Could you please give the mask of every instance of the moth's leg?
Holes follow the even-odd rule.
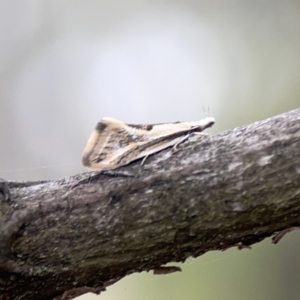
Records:
[[[6,201],[10,201],[11,197],[10,191],[8,187],[7,183],[4,179],[0,178],[0,193],[2,193]]]
[[[188,139],[190,135],[190,133],[189,133],[183,137],[173,146],[174,151],[175,153],[178,149],[177,148],[178,145]]]
[[[274,236],[272,238],[272,242],[273,244],[277,244],[287,233],[292,231],[295,230],[299,230],[300,228],[299,226],[293,226],[295,227],[291,227],[283,230],[278,233]]]
[[[188,139],[191,134],[194,134],[199,135],[206,136],[210,135],[208,133],[200,132],[191,132],[193,133],[189,133],[181,139],[173,146],[174,151],[175,153],[178,149],[177,150],[177,146],[183,142],[187,139]]]
[[[207,136],[211,135],[211,134],[203,132],[193,132],[193,134],[205,136]]]
[[[145,162],[146,160],[149,156],[150,155],[146,155],[143,159],[141,163],[141,167]]]

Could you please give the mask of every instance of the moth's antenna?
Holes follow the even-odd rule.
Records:
[[[210,113],[210,109],[208,106],[207,109],[203,106],[202,105],[202,109],[206,117],[210,117],[211,116]]]

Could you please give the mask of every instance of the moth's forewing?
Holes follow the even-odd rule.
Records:
[[[133,156],[136,155],[135,149],[137,145],[144,144],[149,142],[144,125],[137,125],[129,126],[123,122],[112,118],[103,118],[97,125],[90,138],[83,152],[82,161],[83,165],[89,168],[99,170],[107,170],[114,169],[124,164],[127,164],[133,160],[134,160]]]
[[[164,137],[168,136],[171,138],[173,134],[182,134],[187,132],[191,132],[195,131],[200,132],[213,125],[215,121],[213,117],[208,117],[199,121],[191,122],[178,122],[162,124],[154,124],[152,130],[148,133],[149,137]]]
[[[127,164],[135,160],[157,152],[174,145],[186,134],[196,131],[200,132],[214,124],[214,118],[208,118],[195,122],[180,122],[160,124],[150,124],[146,125],[132,124],[127,124],[121,121],[111,118],[104,118],[98,123],[85,148],[83,154],[82,161],[85,166],[92,169],[101,170],[109,170],[117,168]]]
[[[105,118],[97,123],[96,127],[91,136],[83,152],[82,161],[83,165],[89,168],[101,170],[106,166],[111,169],[109,162],[109,157],[114,151],[114,145],[111,141],[119,141],[118,133],[118,129],[123,128],[125,124],[124,122],[110,118]]]
[[[143,125],[148,127],[152,126],[151,130],[144,134],[147,138],[140,142],[135,144],[132,148],[130,152],[126,152],[121,156],[116,159],[115,163],[118,165],[124,165],[136,160],[155,153],[167,148],[175,145],[186,135],[195,131],[200,132],[214,124],[214,119],[210,117],[196,122],[179,122],[163,124]]]
[[[124,165],[129,163],[133,161],[155,153],[174,145],[183,137],[181,136],[178,137],[171,140],[169,138],[162,142],[162,138],[159,138],[151,140],[146,143],[140,144],[136,144],[130,151],[126,152],[121,156],[117,157],[115,163],[119,165]]]

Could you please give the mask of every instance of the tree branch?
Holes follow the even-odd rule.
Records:
[[[7,201],[0,195],[0,299],[69,299],[82,293],[92,291],[99,294],[108,285],[131,273],[159,268],[163,264],[174,261],[182,262],[189,257],[196,257],[210,250],[223,250],[233,246],[246,247],[286,228],[300,225],[300,108],[287,113],[213,136],[194,137],[178,147],[178,151],[174,153],[172,149],[167,149],[148,158],[142,167],[138,161],[120,169],[103,174],[91,172],[56,181],[22,182],[8,182],[12,201]]]

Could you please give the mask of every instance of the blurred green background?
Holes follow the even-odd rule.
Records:
[[[83,148],[97,121],[106,115],[132,123],[150,123],[180,120],[185,121],[202,119],[204,115],[202,107],[209,107],[212,116],[216,118],[216,124],[211,131],[215,133],[276,115],[300,106],[300,2],[295,0],[213,1],[197,0],[160,1],[140,0],[80,1],[0,0],[0,177],[13,180],[56,179],[85,171],[81,165],[81,155]],[[224,252],[210,252],[196,259],[190,259],[181,266],[184,272],[155,277],[151,272],[131,275],[110,287],[100,296],[86,295],[79,299],[169,300],[186,299],[227,300],[300,299],[299,275],[300,271],[300,232],[289,233],[277,246],[271,245],[270,239],[254,246],[252,250],[230,249]]]

